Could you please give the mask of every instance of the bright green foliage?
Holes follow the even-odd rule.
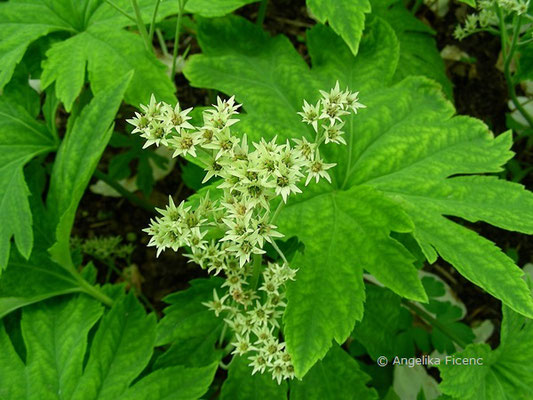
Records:
[[[110,126],[121,103],[122,98],[131,78],[131,72],[124,76],[114,85],[96,95],[90,103],[76,120],[60,146],[52,172],[47,201],[47,206],[58,224],[56,232],[56,243],[51,250],[52,259],[67,269],[72,265],[69,246],[71,229],[74,222],[75,212],[81,198],[112,133]]]
[[[29,192],[25,180],[23,170],[24,165],[37,155],[52,151],[56,146],[56,140],[43,123],[37,121],[21,106],[16,104],[8,97],[0,96],[0,103],[0,239],[0,273],[6,267],[10,251],[10,241],[13,236],[19,252],[25,257],[29,257],[33,245],[32,222],[32,217],[28,199]]]
[[[48,58],[43,65],[42,86],[46,87],[55,81],[57,97],[65,104],[66,109],[70,110],[74,101],[79,94],[85,80],[85,70],[87,66],[93,92],[97,93],[104,90],[130,70],[134,70],[134,76],[125,96],[126,101],[135,105],[148,100],[153,91],[159,98],[175,100],[173,84],[165,73],[165,67],[156,59],[155,55],[145,50],[142,40],[138,35],[119,29],[124,25],[118,21],[102,23],[93,15],[109,17],[118,13],[103,1],[86,0],[72,3],[66,0],[35,0],[21,1],[13,0],[6,3],[0,3],[0,27],[6,39],[0,41],[0,89],[8,82],[14,70],[30,44],[40,37],[54,31],[64,31],[73,35],[66,40],[54,43],[47,54]],[[150,2],[151,9],[155,2]]]
[[[276,134],[284,138],[310,135],[296,115],[304,100],[316,101],[319,89],[332,86],[337,78],[341,86],[360,91],[361,102],[369,107],[347,121],[345,129],[352,143],[347,148],[323,149],[328,161],[339,164],[332,170],[333,184],[312,186],[301,196],[282,210],[276,222],[286,235],[298,234],[306,249],[294,261],[294,266],[300,268],[296,281],[289,286],[284,332],[297,375],[301,377],[326,353],[333,339],[342,344],[356,321],[362,317],[364,295],[361,275],[364,268],[402,296],[423,301],[426,297],[415,282],[413,261],[403,247],[388,235],[392,232],[412,232],[427,259],[432,262],[440,255],[455,266],[460,273],[517,311],[529,316],[533,316],[533,301],[518,267],[488,240],[444,217],[450,215],[473,221],[482,220],[503,228],[533,233],[531,213],[533,196],[518,185],[500,181],[493,177],[449,177],[454,175],[498,172],[511,155],[509,133],[495,138],[482,122],[466,117],[453,117],[455,110],[443,97],[437,84],[425,78],[408,78],[391,87],[399,57],[396,35],[387,23],[376,17],[369,24],[357,58],[324,27],[313,28],[307,35],[313,68],[309,69],[284,37],[269,38],[253,25],[237,18],[199,22],[199,38],[204,54],[192,57],[185,72],[194,86],[213,88],[232,94],[245,105],[247,113],[241,125],[250,137],[272,138]]]
[[[476,0],[459,0],[459,1],[464,3],[470,6],[475,8],[476,6]]]
[[[57,13],[50,6],[53,0],[46,0],[44,1],[35,1],[31,2],[13,1],[6,3],[0,3],[0,29],[2,36],[0,43],[0,89],[3,88],[10,79],[14,71],[16,66],[20,61],[30,43],[50,32],[62,30],[71,32],[75,30],[68,21],[73,18],[71,16],[64,20],[64,16]]]
[[[519,69],[516,76],[516,80],[517,82],[530,79],[529,80],[533,79],[533,44],[529,44],[520,49],[520,58],[516,61],[518,61]]]
[[[455,336],[460,338],[466,343],[471,343],[475,337],[470,327],[458,321],[463,318],[463,312],[460,307],[440,298],[445,294],[445,288],[443,283],[431,277],[422,277],[422,281],[430,299],[428,303],[419,305],[431,313],[449,332],[453,332]],[[441,353],[446,353],[450,354],[456,351],[455,345],[451,339],[437,327],[433,326],[431,331],[430,338],[434,348]]]
[[[62,294],[80,291],[80,283],[62,268],[71,268],[69,241],[71,228],[73,223],[75,211],[100,157],[109,139],[111,132],[109,128],[113,120],[131,76],[128,75],[107,90],[102,92],[94,98],[72,125],[61,145],[54,166],[48,194],[48,211],[40,201],[42,189],[32,188],[31,209],[36,222],[33,230],[36,237],[36,246],[30,258],[26,260],[17,252],[12,252],[7,270],[0,281],[0,317],[22,306]],[[54,242],[54,230],[59,221],[57,242],[52,253],[59,265],[51,261],[47,250]],[[25,122],[27,127],[43,127],[35,122]],[[35,180],[41,171],[33,171],[29,175]],[[27,228],[32,232],[31,218]]]
[[[371,0],[372,6],[372,13],[386,20],[394,30],[400,43],[400,57],[394,80],[399,81],[411,75],[423,75],[432,78],[441,84],[443,90],[449,99],[453,99],[452,90],[452,86],[445,73],[444,63],[437,48],[435,39],[434,38],[435,32],[428,26],[415,17],[405,6],[403,0]]]
[[[410,350],[414,350],[413,347],[405,346],[404,342],[412,343],[412,339],[403,337],[407,336],[402,332],[411,325],[410,313],[401,307],[401,298],[386,289],[377,287],[373,285],[366,285],[366,291],[365,312],[362,320],[356,324],[352,337],[363,345],[372,359],[375,360],[380,356],[384,356],[390,359],[392,356],[412,356]],[[405,327],[404,322],[406,315],[408,324]]]
[[[131,382],[145,369],[152,355],[155,337],[155,315],[147,315],[133,295],[121,296],[110,311],[100,319],[104,308],[97,302],[81,294],[75,296],[52,299],[24,308],[22,316],[22,332],[27,356],[24,362],[20,359],[4,329],[4,324],[0,321],[0,344],[2,348],[0,355],[0,374],[2,381],[0,388],[0,398],[4,399],[140,399],[197,399],[207,390],[216,369],[216,363],[200,368],[175,367],[156,370],[131,386]],[[99,324],[91,343],[87,360],[88,331],[100,320]]]
[[[100,318],[104,308],[97,302],[84,295],[76,295],[69,301],[55,299],[25,308],[23,313],[22,330],[27,349],[26,368],[26,374],[32,379],[28,379],[28,397],[53,398],[60,392],[62,398],[70,399],[82,374],[82,364],[87,345],[87,336],[90,329]]]
[[[83,376],[78,382],[73,399],[97,398],[112,399],[123,393],[136,376],[138,376],[150,359],[155,335],[156,322],[154,314],[147,316],[144,310],[131,294],[116,304],[113,308],[102,320],[96,333],[91,346],[91,354],[86,365]]]
[[[219,0],[215,1],[209,0],[188,0],[184,11],[205,17],[218,17],[223,16],[247,4],[256,2],[259,0]]]
[[[283,219],[278,222],[287,236],[297,235],[305,244],[304,255],[297,254],[292,263],[299,268],[297,283],[288,286],[287,294],[289,301],[284,320],[286,325],[285,338],[293,354],[298,355],[301,363],[308,368],[328,350],[332,335],[338,343],[342,343],[352,330],[354,321],[363,317],[365,293],[362,278],[363,266],[399,293],[414,300],[427,301],[425,294],[412,263],[413,259],[404,247],[389,237],[390,230],[405,232],[411,230],[410,222],[401,209],[375,189],[367,186],[354,187],[347,191],[333,191],[324,184],[326,190],[303,194],[301,201],[288,204],[283,211]],[[306,326],[313,334],[302,335],[297,327]],[[327,238],[321,238],[321,232],[328,232]],[[318,215],[321,223],[317,223]]]
[[[1,276],[0,283],[0,318],[20,307],[40,301],[58,295],[75,292],[80,290],[79,284],[68,272],[51,261],[47,250],[53,244],[54,234],[54,225],[48,215],[41,200],[45,174],[44,170],[36,161],[27,167],[28,184],[31,194],[29,198],[32,215],[34,220],[33,233],[35,240],[35,245],[30,256],[27,260],[16,251],[11,251],[8,267]]]
[[[204,367],[196,368],[188,368],[181,366],[177,366],[163,369],[159,369],[142,379],[117,399],[122,400],[191,400],[200,399],[207,390],[212,381],[218,365],[215,363]]]
[[[371,11],[370,0],[307,0],[307,5],[312,13],[320,22],[324,23],[328,22],[331,27],[337,34],[341,36],[350,48],[353,54],[356,55],[358,51],[359,45],[365,25],[365,14]]]
[[[375,360],[382,355],[391,359],[396,356],[403,357],[415,357],[415,347],[429,354],[433,348],[441,352],[453,353],[456,349],[455,345],[444,333],[434,326],[429,331],[413,325],[413,321],[410,311],[401,306],[401,298],[387,289],[378,287],[374,285],[366,285],[366,292],[365,311],[363,319],[356,324],[352,337],[364,346],[371,358]],[[458,321],[461,317],[461,310],[447,301],[438,298],[444,294],[444,288],[443,283],[425,276],[422,280],[426,289],[429,299],[428,304],[417,304],[418,307],[425,309],[429,312],[443,325],[466,343],[470,343],[475,338],[469,327]]]
[[[216,325],[220,322],[217,318],[213,317],[213,313],[207,309],[207,307],[200,303],[212,300],[213,289],[219,289],[224,280],[217,278],[210,279],[198,279],[190,282],[191,286],[189,289],[175,293],[166,297],[164,301],[171,305],[164,310],[165,316],[158,325],[156,345],[162,345],[170,343],[174,341],[190,337],[196,332],[203,333]]]
[[[291,386],[291,400],[329,400],[346,399],[371,400],[378,399],[377,393],[366,385],[370,379],[360,368],[357,362],[339,347],[334,345],[323,360],[319,361],[309,372],[302,381],[294,380]]]
[[[533,385],[533,321],[518,314],[504,306],[500,345],[496,350],[491,350],[487,344],[476,344],[470,345],[463,351],[454,355],[456,357],[471,357],[483,359],[483,366],[476,365],[468,366],[457,366],[441,364],[439,368],[443,380],[439,387],[441,391],[455,399],[467,400],[480,399],[492,400],[515,399],[525,400],[530,398]]]
[[[220,400],[280,400],[287,399],[287,392],[288,386],[286,380],[279,384],[267,373],[263,374],[259,373],[252,375],[252,368],[247,365],[251,362],[245,357],[239,356],[235,356],[230,364],[228,372],[228,377],[224,382],[221,391]]]
[[[217,278],[192,280],[190,289],[167,296],[164,301],[171,305],[164,310],[165,315],[158,325],[156,345],[172,344],[169,350],[155,361],[157,366],[185,365],[196,366],[203,366],[219,360],[222,356],[221,351],[215,348],[215,344],[219,340],[224,322],[218,318],[202,303],[212,300],[213,289],[219,289],[224,280]]]
[[[84,82],[86,65],[92,90],[96,93],[103,91],[131,69],[135,71],[130,85],[125,94],[124,100],[130,104],[137,105],[148,100],[151,93],[155,93],[159,98],[174,101],[173,86],[165,74],[165,67],[156,60],[152,53],[145,52],[143,42],[139,35],[119,29],[110,29],[106,27],[91,27],[67,40],[53,45],[47,53],[48,58],[43,65],[42,83],[45,88],[55,80],[57,96],[64,102],[66,109],[70,110],[73,102],[81,91]]]

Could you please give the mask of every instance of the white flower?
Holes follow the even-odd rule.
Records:
[[[320,93],[323,98],[322,102],[334,106],[342,106],[346,100],[347,93],[340,90],[339,82],[336,81],[335,87],[331,89],[329,93],[320,89]]]
[[[315,131],[318,131],[318,121],[320,113],[320,102],[313,106],[313,105],[308,104],[306,100],[304,100],[304,104],[302,108],[304,111],[297,113],[302,116],[302,122],[312,125]]]
[[[366,106],[360,103],[358,98],[359,92],[348,92],[348,90],[347,89],[346,103],[345,105],[347,109],[351,109],[354,113],[355,114],[357,114],[357,110],[360,108],[366,108]]]
[[[221,298],[219,298],[217,293],[215,289],[213,289],[213,299],[212,301],[201,303],[204,305],[210,309],[210,310],[214,311],[216,316],[218,317],[221,312],[225,310],[227,306],[223,304],[226,299],[227,299],[228,295],[225,295]]]
[[[181,156],[184,157],[188,154],[193,155],[191,156],[196,157],[196,151],[195,146],[201,142],[201,139],[197,133],[191,133],[185,130],[182,130],[179,136],[175,136],[171,138],[168,142],[169,146],[175,150],[172,156],[173,157]]]
[[[160,102],[156,102],[155,96],[152,93],[150,100],[150,102],[148,106],[140,105],[140,106],[144,113],[146,117],[151,118],[155,118],[159,116],[161,112],[161,108],[162,104]]]
[[[231,344],[236,347],[235,348],[232,352],[231,354],[243,355],[252,350],[253,350],[253,348],[250,343],[249,338],[248,336],[244,336],[236,335],[236,340]]]
[[[248,359],[252,362],[248,365],[252,367],[253,367],[252,374],[253,375],[257,372],[264,373],[265,370],[267,366],[267,363],[263,356],[259,353],[258,353]]]
[[[170,105],[164,103],[161,109],[163,114],[159,118],[163,123],[175,129],[179,134],[182,129],[194,129],[194,127],[187,121],[193,118],[187,115],[192,109],[192,107],[184,110],[181,110],[179,102],[173,109]]]
[[[301,191],[296,185],[300,179],[303,175],[297,170],[288,169],[288,168],[279,166],[281,167],[277,170],[276,170],[274,174],[275,179],[275,191],[276,195],[281,195],[284,203],[286,203],[288,196],[292,193],[301,193]]]
[[[161,144],[168,145],[168,139],[171,133],[171,128],[160,121],[156,120],[151,120],[147,127],[145,128],[140,136],[148,140],[144,143],[143,149],[148,147],[154,143],[157,147]]]
[[[345,140],[342,136],[344,135],[344,132],[341,130],[344,125],[344,122],[343,122],[324,127],[325,138],[325,142],[326,144],[332,142],[338,144],[342,144],[346,145],[347,144]]]
[[[326,171],[336,165],[336,163],[324,163],[318,155],[315,160],[310,164],[308,171],[308,175],[305,184],[307,186],[311,179],[314,178],[317,184],[321,177],[325,178],[331,184],[331,179],[329,175]]]

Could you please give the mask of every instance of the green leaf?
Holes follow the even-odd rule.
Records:
[[[196,400],[206,393],[213,379],[218,366],[218,362],[207,366],[199,368],[188,368],[181,366],[174,367],[157,370],[141,380],[126,391],[118,400]]]
[[[154,314],[147,316],[143,308],[131,293],[116,302],[110,312],[104,316],[95,335],[91,346],[89,358],[82,377],[77,382],[77,386],[72,399],[113,399],[123,393],[144,368],[152,355],[155,333],[156,323]]]
[[[69,0],[28,0],[23,2],[11,1],[0,4],[0,29],[3,33],[3,38],[0,42],[0,89],[10,80],[16,65],[20,62],[29,45],[40,37],[55,31],[67,32],[71,37],[53,44],[47,53],[48,59],[44,61],[41,81],[44,89],[55,81],[58,98],[65,104],[65,108],[70,112],[73,103],[80,93],[85,80],[85,70],[87,66],[93,92],[98,93],[105,90],[130,70],[134,70],[134,76],[125,96],[125,101],[136,106],[147,101],[153,92],[159,99],[175,102],[174,86],[166,74],[165,66],[158,61],[153,53],[147,51],[140,36],[119,28],[132,23],[104,1],[82,0],[73,3]],[[161,18],[178,10],[178,2],[163,2]],[[141,6],[147,14],[145,20],[150,20],[155,1],[145,0]],[[122,0],[114,3],[124,3],[131,8],[131,2]]]
[[[357,362],[353,359],[338,346],[333,346],[323,360],[319,361],[309,372],[302,381],[294,380],[291,385],[291,400],[318,400],[359,399],[363,400],[378,399],[376,391],[366,386],[370,379],[360,368]]]
[[[2,350],[0,353],[0,375],[2,378],[2,383],[0,386],[0,399],[22,399],[26,397],[26,384],[24,372],[24,365],[14,348],[10,338],[7,334],[5,329],[3,320],[0,319],[0,347]]]
[[[518,58],[519,66],[517,73],[515,82],[518,82],[529,79],[533,79],[533,44],[528,44],[519,50],[520,52],[520,57]]]
[[[217,328],[221,322],[202,302],[212,301],[213,289],[219,289],[224,281],[219,278],[212,278],[210,279],[197,279],[190,282],[191,286],[189,289],[171,294],[163,300],[171,305],[164,310],[165,316],[158,324],[157,329],[157,337],[156,342],[158,346],[177,341],[189,339],[208,333]]]
[[[1,222],[0,227],[0,273],[6,267],[10,251],[10,241],[13,236],[18,250],[25,258],[29,257],[33,245],[32,222],[32,216],[28,200],[29,191],[24,178],[23,168],[34,156],[54,150],[56,146],[55,140],[42,123],[35,120],[25,109],[1,95],[0,100],[0,218]]]
[[[340,344],[344,342],[353,328],[355,321],[363,317],[364,288],[362,280],[363,267],[373,274],[382,282],[404,296],[421,301],[427,300],[416,269],[412,264],[413,258],[404,247],[389,236],[391,230],[406,232],[411,229],[410,221],[398,206],[371,187],[359,186],[346,191],[335,192],[322,190],[313,192],[311,188],[296,202],[289,203],[283,210],[281,218],[277,221],[281,231],[288,236],[297,235],[305,244],[304,255],[294,257],[293,265],[299,269],[296,281],[289,284],[287,290],[289,302],[284,316],[285,334],[288,350],[293,357],[296,373],[302,376],[310,369],[316,360],[324,356],[333,338]],[[323,230],[328,232],[327,238],[322,237]]]
[[[33,233],[35,240],[35,245],[28,261],[16,251],[11,252],[7,268],[0,279],[0,318],[21,307],[55,296],[80,291],[81,289],[76,279],[64,269],[51,261],[47,250],[53,242],[55,225],[46,211],[41,199],[45,181],[45,170],[36,159],[25,168],[27,181],[31,194],[29,198],[30,205],[35,223],[33,225]]]
[[[401,304],[401,298],[386,289],[371,285],[366,285],[366,294],[365,311],[363,319],[355,327],[352,337],[362,344],[366,349],[373,360],[377,360],[378,356],[384,356],[390,359],[397,355],[403,355],[398,352],[397,340],[400,334],[401,312],[408,312],[402,309]]]
[[[280,400],[287,399],[287,394],[288,386],[286,381],[282,381],[280,385],[273,379],[270,373],[266,372],[262,374],[258,373],[252,375],[252,368],[248,366],[249,362],[246,357],[234,356],[229,367],[228,373],[228,377],[224,382],[222,386],[220,400]]]
[[[107,27],[93,27],[71,38],[53,45],[47,53],[48,58],[43,65],[42,85],[46,87],[55,81],[57,97],[65,104],[66,109],[70,110],[74,101],[81,91],[84,82],[86,65],[93,92],[97,94],[105,90],[130,70],[135,71],[125,94],[125,101],[136,106],[149,100],[152,93],[160,100],[175,102],[174,87],[166,75],[164,66],[155,57],[152,53],[146,52],[143,41],[138,35],[119,29],[111,29]]]
[[[103,310],[99,303],[85,295],[79,295],[66,302],[61,298],[53,299],[25,308],[23,312],[22,323],[22,332],[27,349],[26,368],[26,373],[30,378],[28,382],[28,398],[57,398],[58,393],[63,398],[70,398],[82,374],[82,366],[87,345],[87,335],[92,326],[99,320]]]
[[[389,25],[379,18],[371,15],[366,21],[366,30],[361,42],[357,57],[353,56],[352,52],[332,30],[322,25],[316,25],[307,32],[308,49],[312,60],[312,71],[314,76],[321,81],[320,86],[327,87],[335,84],[336,77],[345,76],[347,83],[363,93],[370,90],[390,85],[394,75],[400,55],[400,46],[393,30]],[[301,102],[296,104],[301,107]],[[315,92],[311,96],[316,96]]]
[[[448,99],[453,99],[453,90],[452,85],[446,75],[445,71],[444,62],[438,50],[434,36],[435,32],[411,13],[405,6],[403,0],[371,0],[372,6],[372,14],[380,17],[387,21],[394,30],[400,43],[400,59],[395,76],[395,81],[400,81],[405,78],[412,75],[423,75],[433,79],[439,82]]]
[[[371,5],[369,0],[307,0],[307,4],[312,14],[324,25],[327,21],[334,31],[344,39],[354,55],[358,53],[359,44],[365,25],[365,14],[371,12]]]
[[[80,291],[81,289],[78,282],[67,272],[49,259],[47,252],[43,250],[33,252],[29,260],[26,260],[18,254],[12,255],[8,267],[0,279],[0,318],[21,307],[31,304],[56,296]]]
[[[4,327],[4,322],[0,320],[0,374],[2,381],[0,388],[0,399],[80,399],[84,400],[123,399],[157,400],[170,399],[198,399],[206,392],[213,378],[219,361],[200,368],[187,368],[182,366],[153,370],[139,379],[139,374],[145,370],[152,355],[155,338],[156,321],[154,315],[147,315],[141,305],[132,294],[119,296],[114,305],[100,320],[104,308],[97,302],[83,294],[73,296],[63,296],[24,308],[22,315],[22,333],[27,356],[24,364],[15,350],[10,335]],[[98,321],[98,327],[93,336],[90,332]],[[90,352],[87,352],[88,339],[91,338]],[[131,385],[136,378],[136,383]]]
[[[9,82],[17,64],[20,62],[29,45],[40,37],[55,31],[74,31],[73,26],[68,22],[70,18],[64,19],[54,11],[53,7],[50,7],[51,0],[46,1],[32,1],[28,2],[14,1],[0,3],[0,30],[2,34],[0,41],[0,90]]]
[[[185,11],[194,14],[205,17],[218,17],[226,15],[243,6],[248,4],[257,2],[259,0],[217,0],[215,3],[211,0],[189,0],[185,7]]]
[[[533,219],[519,217],[529,206],[532,195],[518,186],[507,183],[504,191],[493,177],[491,187],[497,187],[501,195],[490,197],[488,210],[483,197],[490,189],[483,191],[473,178],[451,176],[498,172],[511,156],[509,133],[495,138],[483,122],[467,117],[454,117],[455,109],[443,96],[438,84],[424,77],[410,77],[388,88],[398,54],[394,33],[382,19],[374,18],[363,38],[358,56],[349,58],[347,47],[333,55],[327,40],[333,36],[323,27],[311,30],[308,43],[313,69],[309,69],[284,37],[267,38],[259,28],[236,17],[199,22],[199,38],[204,54],[191,57],[185,73],[193,85],[218,89],[235,97],[247,107],[240,126],[254,139],[261,137],[268,139],[281,134],[283,139],[312,134],[294,113],[301,107],[304,98],[311,103],[318,99],[318,89],[326,89],[338,79],[341,86],[360,91],[360,99],[368,107],[348,119],[345,128],[351,144],[347,147],[326,146],[322,152],[328,162],[338,163],[332,170],[332,185],[311,185],[282,210],[277,221],[281,231],[288,236],[297,235],[305,246],[305,253],[295,258],[294,265],[300,269],[295,282],[289,285],[284,333],[298,376],[302,376],[330,347],[332,339],[343,342],[357,319],[361,319],[364,296],[361,273],[365,268],[401,295],[413,298],[423,294],[412,266],[413,259],[402,245],[390,237],[390,232],[412,233],[427,259],[433,263],[439,254],[467,278],[524,315],[533,315],[533,300],[521,277],[522,271],[490,242],[445,217],[454,216],[474,221],[480,220],[527,233],[533,228]],[[451,184],[455,188],[463,186],[454,198],[449,188]],[[377,68],[364,68],[359,75],[357,67],[366,63]],[[385,262],[379,259],[385,253]]]
[[[454,354],[454,358],[481,358],[483,365],[468,365],[459,367],[448,363],[443,363],[439,366],[442,382],[439,387],[443,393],[450,396],[467,400],[482,398],[489,400],[522,399],[529,399],[533,382],[533,321],[514,312],[509,308],[504,306],[500,345],[496,350],[491,350],[487,344],[477,344],[469,345],[464,351]]]
[[[9,84],[4,87],[2,96],[5,100],[9,99],[9,102],[23,107],[34,119],[38,117],[40,110],[40,101],[39,94],[29,84],[30,71],[24,62],[21,62],[16,69],[14,74]]]
[[[474,8],[476,8],[476,0],[459,0],[459,1],[468,5]]]
[[[74,220],[76,210],[80,200],[112,133],[110,126],[121,103],[122,98],[131,78],[131,73],[129,73],[108,89],[97,94],[76,120],[72,128],[67,134],[60,147],[53,167],[47,201],[48,207],[58,222],[58,227],[56,231],[56,243],[50,250],[53,260],[65,268],[69,268],[71,264],[69,244],[70,233]]]

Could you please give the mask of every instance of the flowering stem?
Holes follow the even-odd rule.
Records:
[[[158,11],[158,10],[160,3],[161,0],[156,0],[156,3],[154,9],[150,26],[150,29],[148,35],[151,44],[151,41],[152,43],[155,27],[155,22]]]
[[[126,189],[119,183],[110,177],[106,174],[96,169],[93,175],[98,179],[103,181],[132,203],[143,208],[151,213],[155,213],[156,211],[154,206],[148,202],[138,197],[134,194]]]
[[[171,73],[171,79],[174,79],[176,68],[176,61],[178,53],[179,41],[180,32],[182,23],[182,17],[183,13],[187,0],[179,0],[179,9],[176,27],[175,37],[174,40],[173,57]]]
[[[262,270],[262,256],[259,254],[254,254],[253,257],[253,262],[252,277],[250,283],[250,287],[252,290],[256,290],[259,280],[260,275]]]
[[[521,16],[515,16],[513,19],[513,34],[510,41],[505,27],[504,15],[500,8],[496,4],[500,26],[502,47],[502,51],[504,59],[504,75],[507,82],[508,89],[508,93],[515,107],[526,120],[529,125],[533,128],[533,117],[527,112],[518,99],[516,94],[515,85],[512,78],[510,70],[510,65],[515,52],[521,25],[522,24],[522,20]]]
[[[277,245],[273,239],[271,243],[273,247],[278,253],[282,259],[286,264],[290,264],[289,263],[286,258],[284,254],[281,250]]]
[[[165,41],[160,29],[155,29],[156,36],[157,36],[160,47],[163,54],[166,58],[169,55],[167,46],[166,45]]]
[[[221,347],[223,343],[224,338],[227,330],[227,324],[228,323],[224,322],[218,342],[218,347]]]
[[[285,204],[282,200],[281,200],[278,205],[274,213],[271,218],[270,223],[273,224],[279,213]]]
[[[131,0],[131,2],[135,12],[137,25],[140,33],[144,41],[145,47],[147,51],[153,51],[150,40],[149,41],[148,33],[144,24],[139,6],[138,5],[137,0]]]
[[[73,265],[70,265],[67,270],[74,278],[78,283],[82,291],[98,300],[104,304],[110,307],[113,305],[113,300],[102,292],[96,287],[87,282],[79,273]]]
[[[256,23],[258,26],[262,26],[265,18],[267,6],[268,4],[268,0],[262,0],[259,8],[257,17],[256,22]]]
[[[460,338],[445,325],[443,324],[424,310],[416,305],[406,300],[402,300],[402,304],[411,311],[415,313],[427,323],[433,327],[437,328],[447,336],[460,347],[466,348],[468,344],[464,340]]]

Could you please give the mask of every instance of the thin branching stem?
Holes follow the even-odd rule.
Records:
[[[105,0],[107,4],[114,8],[123,15],[135,23],[137,22],[135,18],[129,14],[123,9],[110,0]]]
[[[459,337],[445,325],[431,315],[420,307],[407,300],[403,300],[401,304],[416,314],[427,323],[433,327],[437,328],[459,346],[463,348],[466,348],[468,344],[464,340]]]
[[[180,32],[182,23],[182,19],[184,11],[185,6],[188,0],[179,0],[179,11],[176,25],[176,29],[174,41],[173,56],[171,74],[171,79],[175,79],[174,78],[176,71],[176,62],[178,54],[179,42]]]
[[[508,89],[508,93],[514,105],[530,126],[533,127],[533,118],[526,110],[519,101],[516,93],[515,84],[510,69],[511,64],[515,51],[517,47],[518,39],[522,22],[522,16],[516,14],[513,18],[513,32],[510,40],[505,26],[504,15],[500,7],[497,4],[495,5],[499,21],[502,47],[502,52],[504,60],[504,75],[507,82]]]
[[[137,0],[131,0],[131,3],[134,9],[136,17],[136,23],[142,38],[143,38],[146,50],[150,52],[153,51],[150,39],[149,38],[147,30],[142,18],[141,12],[137,2]]]
[[[152,16],[149,33],[148,34],[148,38],[149,36],[150,43],[152,43],[155,29],[155,23],[158,11],[158,10],[161,0],[156,0],[156,5],[155,3],[154,10]]]
[[[268,0],[262,0],[260,4],[260,5],[257,16],[256,23],[258,26],[262,26],[263,25],[266,14],[267,4],[268,6]]]

